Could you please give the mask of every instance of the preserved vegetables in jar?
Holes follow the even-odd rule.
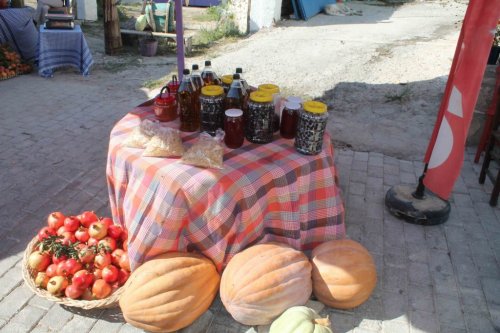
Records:
[[[323,103],[315,101],[308,101],[303,104],[303,109],[299,113],[299,117],[297,127],[297,132],[295,138],[295,147],[298,152],[307,155],[315,155],[320,153],[322,149],[323,139],[328,119],[327,106]]]
[[[241,83],[240,79],[239,74],[233,74],[233,80],[231,84],[230,88],[226,95],[225,104],[225,110],[229,109],[234,108],[243,110],[245,113],[247,101],[247,94]]]
[[[239,109],[230,109],[225,111],[225,116],[224,127],[225,135],[224,139],[225,143],[228,148],[234,149],[238,148],[242,146],[244,141],[244,132],[243,111]]]
[[[290,139],[294,138],[296,134],[298,120],[300,107],[300,104],[295,103],[291,102],[286,102],[281,117],[280,129],[280,133],[283,138]]]
[[[180,109],[180,130],[187,132],[193,132],[199,129],[200,124],[200,120],[199,109],[197,105],[195,97],[196,92],[190,77],[189,73],[190,73],[189,69],[184,69],[183,73],[183,77],[177,93],[177,96]]]
[[[257,143],[267,143],[272,142],[274,130],[273,126],[274,124],[274,110],[273,97],[268,93],[260,91],[251,92],[248,104],[248,109],[245,120],[245,136],[250,142]]]
[[[217,75],[213,70],[211,66],[211,61],[205,61],[205,66],[201,74],[201,76],[203,80],[205,85],[221,85],[221,81]]]
[[[274,132],[279,131],[280,127],[281,101],[280,89],[277,85],[271,84],[262,84],[258,86],[258,90],[269,93],[273,96],[273,103],[275,107],[274,124]]]
[[[224,92],[221,86],[212,85],[210,86],[206,86],[201,89],[201,94],[199,98],[201,106],[200,112],[201,124],[201,132],[205,131],[212,135],[215,135],[217,129],[224,129]]]

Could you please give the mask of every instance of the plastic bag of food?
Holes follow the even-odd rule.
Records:
[[[160,128],[159,123],[146,119],[140,123],[139,127],[134,128],[132,132],[123,143],[124,146],[131,148],[145,148],[146,145],[150,140],[158,131]]]
[[[146,145],[146,149],[143,153],[143,156],[154,157],[179,157],[183,155],[185,150],[182,141],[179,130],[168,128],[160,128],[158,132],[151,139]]]
[[[201,133],[197,142],[183,154],[181,162],[185,164],[208,168],[214,168],[223,169],[223,162],[224,148],[222,143],[225,133],[220,129],[218,129],[214,138],[209,133],[205,132]]]

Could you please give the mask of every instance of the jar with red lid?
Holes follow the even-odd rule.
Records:
[[[170,94],[170,90],[168,86],[164,86],[160,92],[160,94],[156,97],[154,101],[153,108],[156,118],[161,122],[167,122],[175,120],[177,117],[177,108],[176,95]],[[164,94],[164,92],[166,89],[168,93]]]
[[[242,146],[244,141],[244,132],[243,111],[239,109],[229,109],[225,111],[224,129],[225,133],[224,139],[225,143],[228,148],[234,149],[238,148]]]
[[[167,85],[171,94],[174,95],[176,95],[180,85],[180,83],[178,80],[176,75],[173,75],[171,81],[167,83]]]

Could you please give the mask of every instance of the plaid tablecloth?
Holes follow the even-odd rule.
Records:
[[[77,24],[73,30],[61,30],[40,28],[39,41],[39,48],[37,58],[39,75],[43,77],[52,77],[54,69],[61,67],[71,66],[76,68],[85,76],[89,74],[93,61],[92,55],[80,27]]]
[[[38,31],[33,22],[33,17],[34,9],[29,7],[22,8],[10,8],[0,10],[0,44],[9,44],[13,49],[15,51],[20,54],[22,58],[28,61],[34,60],[36,54],[38,39]]]
[[[182,164],[176,159],[145,157],[141,156],[143,149],[124,148],[120,145],[143,118],[155,119],[150,106],[135,109],[116,124],[111,133],[107,165],[107,176],[111,210],[115,221],[129,230],[129,252],[132,268],[159,254],[172,251],[196,251],[202,253],[213,261],[220,271],[226,265],[233,255],[253,244],[272,241],[283,242],[306,252],[324,241],[345,237],[344,208],[337,185],[332,146],[329,136],[325,136],[323,152],[316,156],[305,156],[297,153],[293,147],[293,140],[282,139],[277,134],[273,143],[262,145],[245,142],[242,148],[233,150],[226,148],[223,170],[199,168]],[[198,137],[198,133],[181,133],[186,148],[192,145]],[[178,122],[162,124],[178,128]]]

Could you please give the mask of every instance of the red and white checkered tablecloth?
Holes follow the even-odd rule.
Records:
[[[107,176],[111,210],[115,221],[128,229],[129,254],[132,268],[136,268],[143,262],[159,254],[174,251],[198,251],[212,260],[220,271],[236,253],[255,243],[275,241],[289,244],[295,248],[307,252],[322,242],[345,237],[344,208],[336,182],[336,174],[333,156],[334,152],[329,135],[325,136],[322,154],[307,157],[296,152],[292,140],[283,139],[277,135],[272,143],[260,145],[245,141],[241,148],[233,150],[226,148],[224,156],[224,170],[204,169],[183,164],[177,159],[146,157],[141,156],[143,149],[126,148],[121,145],[133,128],[144,118],[155,119],[151,107],[141,107],[135,109],[118,122],[111,132],[107,166]],[[181,133],[186,149],[196,141],[199,133]],[[179,127],[177,122],[162,123],[163,126]]]

